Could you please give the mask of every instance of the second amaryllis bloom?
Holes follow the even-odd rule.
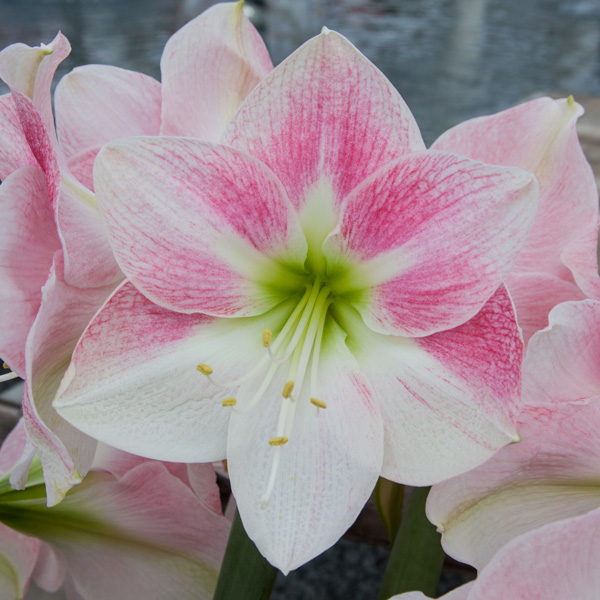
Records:
[[[55,403],[59,413],[84,432],[134,453],[166,460],[190,461],[228,459],[232,486],[246,530],[261,552],[284,572],[297,567],[332,545],[355,519],[381,474],[396,481],[425,486],[472,468],[518,437],[513,424],[517,410],[522,343],[503,281],[517,257],[535,217],[537,186],[534,176],[520,169],[489,166],[448,152],[426,151],[416,124],[403,100],[383,75],[342,36],[325,30],[269,74],[245,100],[217,144],[182,138],[133,138],[110,144],[99,153],[94,172],[95,189],[117,261],[130,280],[117,290],[85,331]]]

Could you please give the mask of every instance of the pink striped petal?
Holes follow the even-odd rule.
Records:
[[[293,404],[294,416],[288,443],[281,447],[271,447],[267,441],[276,435],[278,417],[283,400],[280,394],[287,377],[282,368],[256,410],[243,414],[233,413],[229,430],[227,456],[232,488],[245,529],[263,555],[285,574],[307,562],[334,544],[353,523],[372,492],[380,472],[383,452],[381,415],[377,403],[377,398],[345,344],[345,333],[331,320],[323,337],[324,342],[319,363],[319,388],[312,391],[327,404],[327,409],[320,409],[309,402],[309,390],[305,389]],[[273,491],[266,507],[261,508],[261,500],[267,489],[275,453],[280,453]],[[240,390],[238,404],[242,410],[250,392],[250,388]]]
[[[540,98],[488,117],[483,117],[463,123],[445,133],[434,143],[433,148],[453,151],[490,164],[520,167],[535,174],[540,184],[540,200],[534,226],[515,268],[519,272],[545,272],[571,281],[571,274],[560,258],[566,246],[581,236],[590,226],[598,222],[598,194],[594,176],[577,139],[576,120],[583,112],[581,106],[571,100],[553,100],[549,98]],[[589,245],[589,251],[595,252],[595,246]]]
[[[322,202],[323,198],[314,198],[326,194],[326,200],[335,210],[353,188],[380,167],[404,154],[424,149],[424,145],[414,118],[398,93],[380,71],[341,35],[327,30],[301,47],[262,81],[246,100],[225,132],[223,142],[244,150],[269,166],[282,182],[294,206],[301,211],[305,203]]]
[[[523,441],[503,449],[486,463],[470,472],[433,487],[428,499],[427,515],[443,532],[443,545],[447,552],[456,559],[482,568],[504,544],[527,531],[551,522],[579,515],[600,506],[600,488],[597,484],[600,460],[600,442],[597,433],[600,422],[600,396],[585,403],[568,403],[545,407],[526,407],[520,417],[518,427]]]
[[[520,369],[522,353],[522,344],[509,297],[501,287],[475,317],[458,328],[415,340],[378,334],[365,327],[357,313],[350,310],[334,314],[349,335],[348,343],[368,377],[381,406],[385,431],[385,450],[382,477],[412,485],[429,485],[473,468],[486,460],[500,448],[518,438],[513,424],[519,407]]]
[[[26,392],[23,403],[25,424],[29,439],[36,449],[44,470],[48,502],[50,506],[58,503],[72,485],[79,483],[90,467],[95,451],[95,442],[74,428],[60,417],[52,406],[52,402],[69,362],[76,343],[87,324],[112,290],[112,287],[82,289],[69,286],[62,277],[63,266],[60,253],[57,253],[52,271],[43,291],[43,299],[37,316],[27,340],[26,353],[27,374],[26,379]]]
[[[306,255],[306,242],[296,216],[279,181],[262,163],[232,148],[185,138],[134,138],[108,144],[99,154],[95,169],[95,182],[100,206],[118,262],[130,280],[151,300],[170,309],[186,313],[197,312],[225,316],[246,316],[258,314],[278,304],[297,283]]]
[[[41,300],[41,289],[48,277],[54,254],[60,247],[48,194],[45,176],[41,170],[32,166],[25,166],[9,175],[0,187],[0,204],[2,208],[2,217],[0,221],[0,276],[2,283],[0,290],[0,356],[22,377],[25,373],[25,341],[38,311]]]
[[[93,168],[96,157],[102,146],[96,146],[72,156],[67,160],[67,167],[71,175],[80,183],[89,190],[94,192],[93,175]]]
[[[424,336],[459,325],[476,314],[510,271],[527,236],[535,215],[537,187],[533,176],[521,170],[490,167],[450,153],[428,151],[414,154],[384,167],[355,189],[345,202],[339,228],[330,235],[323,245],[333,279],[339,268],[341,280],[335,285],[353,294],[353,303],[369,327],[381,333],[415,336]]]
[[[137,135],[158,135],[161,122],[161,87],[159,82],[152,78],[143,74],[115,67],[102,65],[87,65],[75,69],[62,78],[56,88],[55,97],[56,125],[61,147],[68,158],[94,147],[98,147],[115,139]]]
[[[554,307],[563,302],[586,299],[584,295],[576,284],[545,273],[535,273],[531,272],[519,273],[511,272],[505,282],[515,306],[518,323],[522,330],[524,340],[527,345],[533,334],[547,326],[549,313]]]
[[[561,261],[570,269],[575,281],[582,291],[589,297],[600,300],[600,278],[598,266],[598,255],[597,251],[598,245],[599,224],[596,222],[582,232],[564,248],[561,254]]]
[[[161,61],[162,85],[162,135],[190,136],[212,141],[218,141],[225,126],[246,96],[273,68],[268,52],[260,36],[243,12],[241,2],[218,4],[210,8],[175,33],[166,44]]]
[[[220,460],[226,457],[226,440],[230,411],[220,404],[232,391],[215,386],[195,369],[199,363],[210,364],[218,381],[231,382],[256,367],[266,354],[262,342],[262,330],[285,320],[294,307],[287,303],[268,313],[252,319],[216,319],[202,315],[184,315],[163,309],[147,300],[127,281],[114,294],[92,322],[79,343],[54,405],[60,414],[79,429],[106,443],[132,453],[164,460],[191,462]]]
[[[19,600],[25,596],[38,554],[39,541],[35,539],[16,532],[0,523],[0,600]]]
[[[13,98],[10,94],[0,96],[0,180],[3,181],[14,171],[23,166],[29,165],[38,166],[37,161],[33,155],[23,132]]]
[[[574,401],[600,395],[600,306],[600,301],[587,300],[578,302],[568,302],[560,305],[553,309],[549,318],[549,328],[539,332],[531,338],[523,366],[523,396],[525,403],[532,405]]]

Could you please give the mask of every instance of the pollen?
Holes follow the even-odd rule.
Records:
[[[225,407],[234,406],[237,404],[237,400],[235,398],[231,397],[227,398],[222,401],[222,406]]]
[[[285,384],[283,388],[282,395],[285,398],[290,398],[293,390],[294,388],[294,384],[293,380],[288,380]]]
[[[6,362],[3,362],[2,365],[3,369],[7,370],[11,369],[10,368]]]
[[[314,406],[315,406],[322,409],[326,409],[327,408],[327,404],[323,401],[319,399],[312,397],[311,396],[310,401]]]
[[[270,346],[272,337],[272,333],[270,329],[265,329],[262,334],[262,342],[264,347],[267,348]]]
[[[289,441],[287,437],[283,436],[279,436],[273,438],[269,440],[269,445],[274,446],[282,446],[286,444]]]
[[[199,372],[206,376],[208,376],[212,374],[213,373],[213,369],[207,364],[203,363],[199,363],[196,368]]]

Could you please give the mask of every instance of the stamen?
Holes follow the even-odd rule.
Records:
[[[283,388],[282,395],[285,398],[290,398],[293,390],[294,388],[294,380],[290,380],[285,383],[285,384]]]
[[[227,398],[222,401],[222,406],[225,407],[235,406],[237,404],[237,400],[235,398],[231,397]]]
[[[6,362],[3,362],[3,369],[7,370],[11,369],[10,368]]]
[[[322,409],[326,409],[327,407],[326,403],[321,400],[317,399],[318,398],[311,397],[310,400],[311,403],[315,406]]]
[[[270,329],[266,329],[263,331],[262,338],[262,342],[264,347],[267,348],[270,346],[272,337],[272,333]]]
[[[199,363],[196,368],[199,372],[206,376],[210,376],[213,372],[213,369],[207,364],[203,363]]]
[[[20,376],[16,373],[12,372],[2,375],[0,375],[0,382],[3,382],[11,380],[19,377]]]
[[[274,446],[282,446],[286,444],[289,440],[287,437],[283,436],[278,436],[269,440],[269,445]]]

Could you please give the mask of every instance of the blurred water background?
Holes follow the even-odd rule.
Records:
[[[260,0],[247,0],[246,9],[266,41],[275,65],[325,25],[345,35],[385,73],[412,108],[427,143],[431,143],[443,131],[464,119],[501,110],[542,91],[579,95],[600,95],[600,0]],[[60,29],[69,38],[74,50],[60,68],[59,76],[82,64],[103,63],[135,70],[160,78],[159,62],[163,47],[169,36],[191,18],[214,3],[209,0],[0,0],[0,48],[17,41],[33,45],[50,42]],[[272,600],[374,600],[388,556],[386,548],[368,546],[346,539],[310,564],[279,580]],[[3,385],[0,423],[7,431],[17,417],[21,390]],[[461,573],[446,572],[439,592],[446,591],[461,582]],[[49,599],[63,600],[63,593],[46,595],[31,587],[27,600]],[[600,123],[600,108],[595,118],[594,123]]]
[[[345,35],[385,73],[399,90],[413,111],[428,144],[449,127],[467,118],[501,110],[539,91],[561,91],[574,94],[600,95],[600,0],[263,0],[254,4],[249,0],[247,7],[264,37],[276,64],[325,25]],[[50,41],[59,29],[70,39],[74,51],[61,68],[62,74],[80,64],[93,63],[112,64],[160,77],[159,62],[164,43],[180,25],[212,4],[211,0],[0,0],[0,46],[19,41],[32,45]]]

